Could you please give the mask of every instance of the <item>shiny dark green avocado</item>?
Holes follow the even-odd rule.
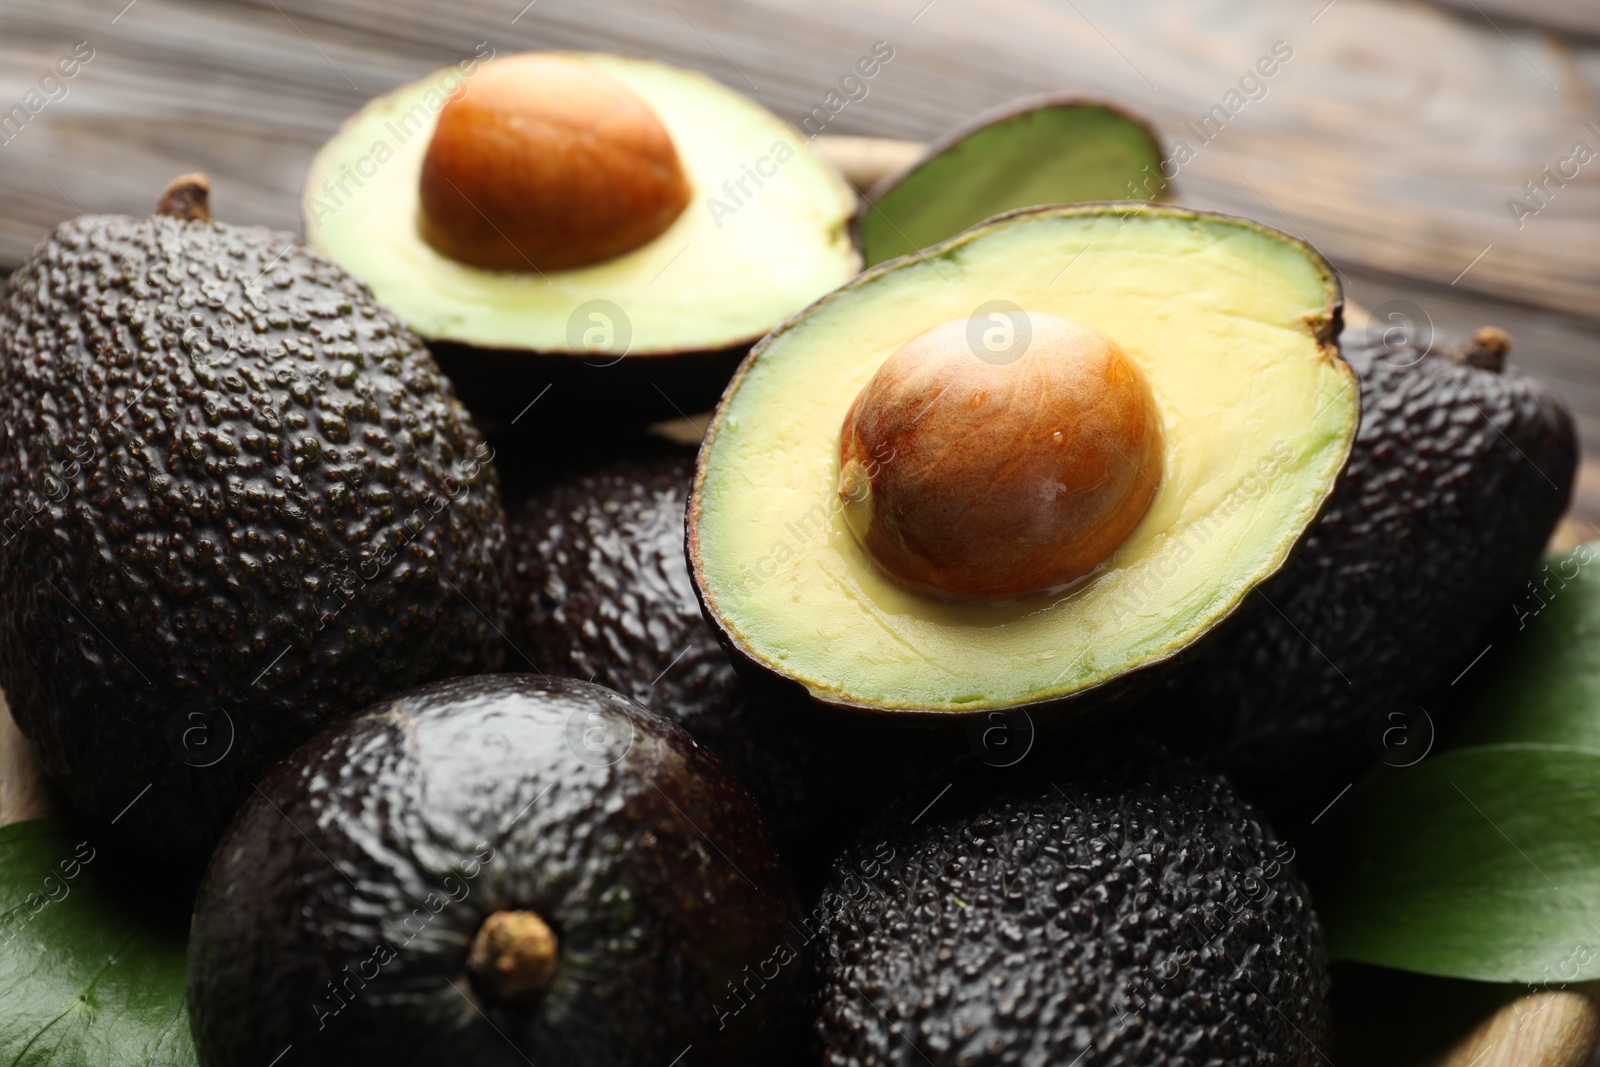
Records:
[[[857,729],[845,739],[824,735],[739,677],[694,596],[684,549],[685,510],[693,474],[693,452],[637,452],[545,487],[511,510],[512,638],[542,671],[590,679],[613,688],[678,722],[726,762],[756,798],[808,891],[817,888],[810,872],[819,870],[873,812],[950,757],[943,751],[926,752],[927,738],[884,737]],[[898,757],[887,764],[881,754],[891,749]]]
[[[1462,348],[1386,344],[1378,332],[1346,338],[1342,352],[1359,377],[1363,418],[1348,466],[1326,507],[1285,569],[1255,594],[1252,605],[1213,646],[1170,680],[1156,700],[1188,747],[1228,773],[1281,824],[1315,815],[1377,759],[1405,765],[1423,757],[1444,702],[1436,698],[1491,644],[1493,625],[1513,620],[1513,605],[1569,500],[1578,459],[1573,419],[1563,403],[1533,379],[1505,364],[1510,342],[1504,332],[1488,327]]]
[[[781,1063],[795,1049],[802,961],[783,951],[798,910],[790,878],[750,797],[717,759],[675,724],[610,690],[585,681],[504,674],[449,680],[390,699],[316,737],[266,779],[219,846],[198,895],[189,948],[189,1011],[202,1066],[262,1065],[290,1045],[297,1064],[478,1065],[569,1064],[662,1066],[687,1047],[700,1064]]]
[[[546,487],[513,510],[510,522],[513,571],[511,636],[543,671],[589,679],[610,687],[675,720],[725,760],[750,789],[782,837],[809,822],[801,768],[812,748],[784,722],[764,714],[746,693],[711,627],[703,618],[689,578],[683,545],[685,505],[693,472],[693,452],[678,450],[629,456]]]
[[[966,777],[943,795],[934,784],[883,815],[835,864],[819,906],[813,950],[820,1012],[815,1027],[825,1067],[994,1067],[1027,1064],[1136,1067],[1178,1064],[1303,1067],[1332,1061],[1329,980],[1318,921],[1287,847],[1225,781],[1187,761],[1143,752],[1114,755],[1095,765],[1073,760],[1051,778],[1020,769]]]
[[[500,667],[505,520],[489,450],[421,341],[339,267],[281,232],[211,223],[203,178],[174,182],[155,218],[85,217],[63,224],[11,275],[0,306],[0,680],[18,724],[74,804],[128,845],[198,866],[258,777],[326,724],[387,695],[433,678]]]
[[[510,522],[514,576],[512,637],[544,671],[595,680],[677,720],[704,742],[737,728],[727,720],[738,715],[738,682],[727,657],[701,613],[688,574],[684,551],[684,515],[695,454],[676,451],[659,455],[628,457],[545,488],[513,509]]]

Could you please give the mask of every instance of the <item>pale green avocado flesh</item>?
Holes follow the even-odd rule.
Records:
[[[762,107],[702,75],[646,60],[583,52],[572,56],[603,70],[632,89],[656,113],[672,137],[693,192],[690,203],[670,228],[647,246],[603,263],[563,271],[495,272],[471,268],[440,255],[420,237],[418,222],[420,168],[440,110],[450,94],[470,93],[479,62],[469,61],[378,98],[356,115],[316,156],[308,177],[303,206],[308,242],[370,285],[377,297],[424,337],[490,348],[556,353],[589,351],[587,303],[600,300],[623,310],[629,354],[709,351],[750,342],[856,273],[860,264],[847,229],[855,197],[845,182],[788,126]]]
[[[989,217],[1019,208],[1109,200],[1160,200],[1167,188],[1161,174],[1162,151],[1149,126],[1118,109],[1092,101],[1050,100],[1015,106],[952,135],[906,173],[873,190],[857,224],[864,261],[871,266],[950,238]]]
[[[708,611],[744,656],[829,703],[880,710],[973,711],[1060,700],[1176,655],[1232,613],[1255,586],[1277,571],[1318,513],[1346,461],[1360,416],[1357,385],[1333,342],[1342,298],[1330,266],[1307,245],[1256,223],[1169,207],[1130,202],[1031,210],[991,221],[941,245],[872,270],[818,302],[757,346],[725,395],[702,451],[688,528],[692,570]],[[904,342],[938,323],[967,315],[993,299],[1084,323],[1114,339],[1140,365],[1154,393],[1165,438],[1160,486],[1141,522],[1101,568],[1067,592],[999,603],[957,604],[907,592],[875,570],[844,522],[837,488],[839,427],[853,399],[883,361]]]

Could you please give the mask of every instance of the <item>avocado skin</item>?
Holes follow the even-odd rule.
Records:
[[[630,427],[679,418],[714,406],[754,339],[720,349],[639,354],[629,358],[600,353],[514,351],[439,340],[431,342],[431,350],[476,419],[487,428],[504,431],[519,429],[535,417],[547,428],[558,429],[568,449],[576,439],[589,447]],[[547,388],[550,394],[538,401]]]
[[[693,452],[627,458],[550,486],[513,509],[510,521],[515,587],[512,633],[542,669],[600,682],[679,721],[702,741],[728,733],[728,718],[738,714],[738,682],[731,665],[702,616],[690,582],[683,547],[685,505],[693,468]]]
[[[391,692],[437,676],[498,668],[505,652],[493,620],[504,618],[505,525],[489,451],[420,341],[341,269],[280,233],[166,218],[95,217],[63,224],[10,278],[0,310],[0,498],[8,543],[0,560],[0,678],[16,720],[73,803],[133,847],[198,865],[256,779],[322,726]]]
[[[807,768],[816,760],[816,749],[790,721],[745,688],[701,610],[690,581],[684,550],[684,514],[694,467],[694,452],[681,449],[640,451],[541,488],[511,510],[512,638],[544,672],[595,680],[676,721],[719,756],[749,788],[792,859],[823,848],[815,866],[822,865],[842,839],[825,846],[811,844],[815,816],[808,802]]]
[[[652,453],[641,451],[546,486],[512,508],[510,523],[514,578],[511,637],[542,671],[599,681],[681,724],[726,763],[755,796],[809,897],[819,886],[818,875],[872,813],[935,770],[967,754],[963,746],[931,731],[890,731],[852,720],[842,728],[777,695],[759,679],[742,678],[701,609],[688,573],[683,528],[696,457],[692,451],[659,449]],[[892,748],[899,757],[887,768],[880,754]]]
[[[1281,825],[1316,814],[1376,759],[1367,737],[1369,721],[1404,700],[1422,706],[1440,727],[1441,695],[1489,642],[1489,631],[1510,609],[1569,501],[1578,455],[1572,418],[1561,402],[1516,368],[1484,369],[1444,352],[1427,353],[1372,335],[1346,339],[1343,354],[1359,375],[1363,419],[1349,463],[1323,512],[1283,571],[1258,591],[1250,611],[1217,635],[1215,644],[1167,681],[1158,701],[1182,745],[1232,776]]]
[[[1078,1067],[1187,1063],[1311,1065],[1331,1052],[1329,981],[1318,921],[1286,847],[1224,778],[1162,754],[1127,749],[1098,761],[1030,762],[1030,768],[965,776],[943,797],[930,786],[883,815],[835,865],[817,910],[821,929],[813,950],[820,1014],[814,1029],[827,1067],[1071,1063]]]
[[[202,1065],[258,1064],[288,1044],[305,1064],[635,1065],[658,1067],[691,1043],[697,1063],[784,1062],[800,1031],[800,961],[770,962],[798,913],[792,883],[750,798],[715,757],[677,726],[604,687],[571,679],[489,675],[438,682],[387,701],[319,735],[273,772],[242,810],[216,853],[197,900],[189,953],[189,1011]],[[488,914],[510,908],[534,910],[556,931],[561,959],[551,987],[523,1001],[498,1005],[479,995],[464,972],[469,943]],[[717,1010],[750,969],[768,973],[747,1010],[723,1019]],[[583,748],[596,729],[618,742]],[[628,736],[632,743],[615,763],[604,765]]]

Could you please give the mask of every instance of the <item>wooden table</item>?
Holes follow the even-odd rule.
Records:
[[[1516,338],[1513,360],[1557,387],[1576,411],[1587,448],[1568,538],[1600,536],[1600,159],[1558,176],[1579,141],[1600,154],[1600,8],[1591,0],[1449,0],[1445,7],[1377,0],[897,0],[864,4],[847,0],[532,0],[233,0],[5,0],[0,9],[0,110],[24,101],[61,58],[91,55],[67,82],[43,84],[51,99],[19,129],[0,131],[0,271],[14,265],[56,222],[80,212],[146,213],[169,178],[197,168],[211,174],[219,217],[299,230],[298,192],[311,153],[366,99],[472,53],[484,41],[502,54],[531,48],[595,48],[647,54],[706,71],[798,124],[877,41],[889,41],[895,54],[867,93],[830,120],[826,133],[927,140],[977,112],[1019,95],[1064,88],[1111,97],[1152,117],[1171,145],[1183,139],[1195,153],[1176,178],[1182,202],[1249,215],[1310,239],[1340,267],[1349,297],[1382,315],[1404,300],[1446,335],[1494,322]],[[1503,1011],[1453,1053],[1457,1064],[1570,1063],[1595,1036],[1594,1001],[1580,992],[1541,1001],[1536,1028],[1511,1029]],[[1221,129],[1202,141],[1195,124],[1280,40],[1294,55]],[[37,810],[25,763],[0,720],[0,809]],[[1545,1059],[1526,1051],[1537,1030]],[[1536,200],[1525,183],[1545,183]]]

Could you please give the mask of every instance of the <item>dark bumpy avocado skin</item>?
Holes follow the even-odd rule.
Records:
[[[65,223],[11,276],[0,312],[0,497],[7,543],[0,555],[0,679],[20,728],[35,741],[47,769],[80,808],[144,850],[199,858],[265,769],[334,718],[427,678],[498,667],[505,650],[491,620],[503,617],[504,519],[487,450],[422,344],[342,270],[279,233],[166,218],[97,217]]]
[[[684,551],[684,515],[694,464],[694,453],[675,449],[653,455],[637,454],[549,486],[512,510],[513,637],[544,672],[594,679],[681,723],[728,764],[753,793],[789,851],[807,852],[814,815],[806,800],[805,768],[815,759],[815,748],[794,726],[744,689],[694,595]]]
[[[1302,882],[1285,864],[1292,855],[1226,781],[1190,763],[1144,755],[1051,779],[1001,772],[985,785],[970,779],[933,803],[920,794],[888,812],[836,864],[819,907],[822,928],[815,947],[821,1012],[816,1028],[827,1067],[924,1067],[1056,1064],[1089,1067],[1181,1064],[1312,1065],[1332,1054],[1327,972],[1319,926]]]
[[[772,962],[797,917],[793,887],[750,798],[718,761],[676,725],[609,690],[579,680],[495,674],[436,683],[383,703],[326,731],[277,768],[245,807],[219,847],[198,898],[189,949],[189,1017],[205,1067],[258,1066],[289,1044],[302,1064],[482,1065],[570,1064],[662,1067],[692,1043],[692,1063],[740,1065],[784,1061],[799,1032],[800,961]],[[484,997],[464,971],[469,944],[486,916],[503,909],[532,909],[553,929],[561,945],[554,980],[543,992],[511,1004]],[[760,990],[745,1011],[727,1015],[730,990],[747,981]]]
[[[596,680],[676,719],[704,741],[707,733],[726,733],[725,719],[736,711],[738,683],[730,663],[701,614],[688,573],[683,546],[685,505],[693,470],[693,454],[685,452],[620,461],[549,487],[513,510],[510,522],[514,575],[513,634],[543,671]]]
[[[950,757],[941,749],[926,753],[927,739],[852,730],[846,738],[821,732],[759,687],[741,681],[700,607],[689,577],[684,548],[684,515],[695,463],[692,453],[675,450],[654,455],[636,454],[546,487],[512,509],[513,639],[547,673],[589,678],[618,690],[680,723],[728,764],[754,794],[809,892],[817,887],[806,875],[821,868],[873,812]],[[890,747],[901,757],[887,770],[880,757]]]
[[[1440,706],[1429,696],[1447,685],[1485,648],[1487,629],[1509,610],[1569,500],[1577,459],[1575,431],[1565,407],[1531,379],[1481,349],[1467,360],[1357,336],[1344,342],[1344,354],[1360,378],[1363,419],[1349,464],[1327,505],[1286,569],[1256,594],[1253,610],[1217,637],[1217,644],[1168,682],[1162,695],[1187,746],[1206,755],[1281,822],[1314,815],[1375,758],[1367,739],[1369,720],[1379,718],[1381,738],[1388,712],[1415,701],[1436,717]],[[1424,748],[1425,723],[1409,733]]]

